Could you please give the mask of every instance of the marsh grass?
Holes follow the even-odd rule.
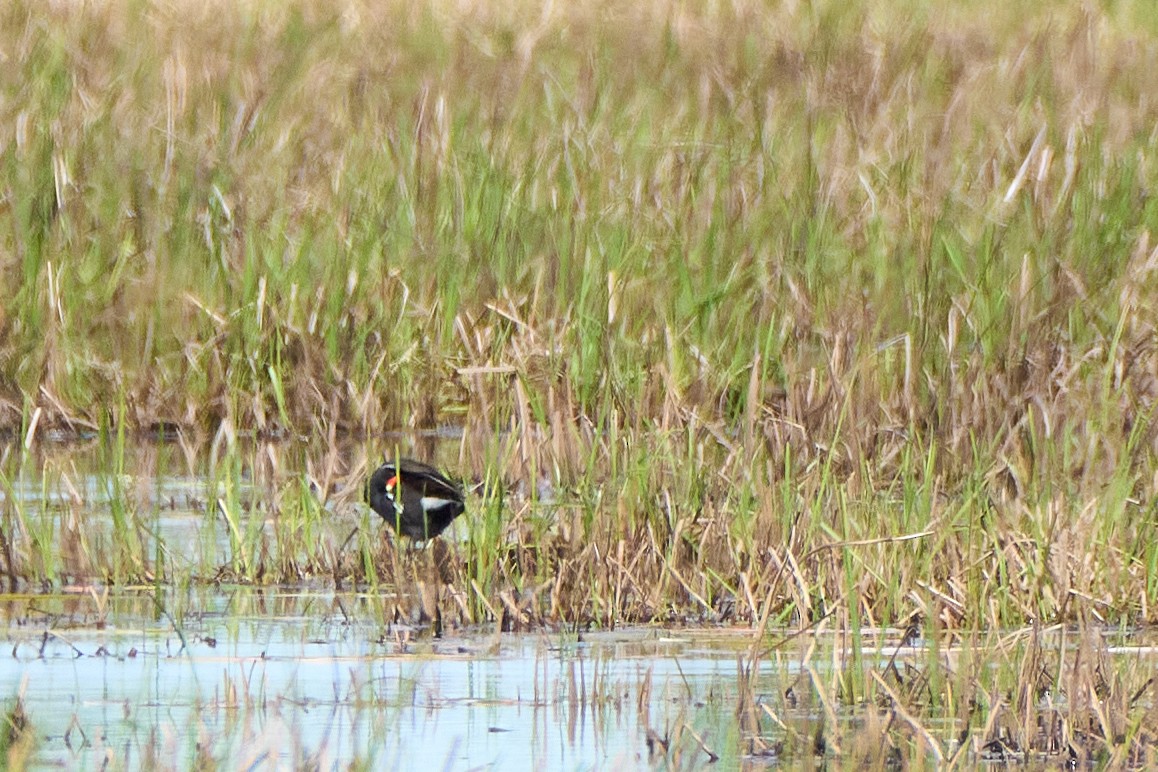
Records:
[[[0,729],[0,752],[4,756],[6,769],[25,769],[36,751],[37,741],[35,733],[35,725],[25,710],[22,694],[10,701],[3,714],[3,725]]]
[[[1153,133],[1158,107],[1145,88],[1158,64],[1154,28],[1136,2],[1100,8],[811,4],[806,7],[602,3],[573,6],[254,3],[149,5],[6,3],[0,17],[0,243],[0,491],[0,557],[9,586],[93,581],[156,587],[222,581],[268,584],[324,581],[390,593],[383,619],[420,619],[436,610],[445,626],[609,628],[639,622],[846,630],[860,653],[862,630],[897,624],[972,638],[1030,624],[1123,625],[1153,622],[1158,579],[1154,411],[1158,369]],[[356,503],[367,471],[401,448],[481,485],[442,558],[382,540],[380,523]],[[159,481],[172,465],[204,483],[188,506],[202,526],[188,543],[165,536]],[[889,693],[858,660],[833,700]],[[87,442],[99,456],[89,472],[50,452],[56,439]],[[929,670],[931,701],[949,700],[941,672]],[[1034,744],[1025,725],[1008,731],[1022,749]],[[93,504],[112,525],[93,527]],[[144,465],[125,461],[146,445]]]

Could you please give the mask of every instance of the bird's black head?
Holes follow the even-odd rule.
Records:
[[[366,484],[365,491],[365,500],[376,512],[385,518],[393,519],[395,512],[395,501],[394,497],[397,481],[397,476],[393,468],[389,466],[383,466],[373,473]]]

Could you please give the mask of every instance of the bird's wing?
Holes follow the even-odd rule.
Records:
[[[461,500],[463,496],[461,486],[449,479],[432,466],[409,459],[402,459],[397,467],[404,479],[404,485],[408,479],[413,484],[421,482],[425,496],[445,498]]]

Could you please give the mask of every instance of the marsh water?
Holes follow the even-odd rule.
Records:
[[[146,445],[110,456],[106,447],[63,445],[6,465],[1,490],[6,548],[54,559],[69,527],[83,529],[88,562],[113,561],[125,499],[142,518],[134,536],[187,581],[139,584],[68,580],[69,565],[59,566],[60,582],[9,581],[0,599],[0,691],[8,721],[22,720],[34,735],[33,765],[68,769],[216,767],[226,769],[502,769],[759,768],[781,762],[784,740],[794,738],[792,763],[815,763],[826,719],[857,727],[880,713],[872,706],[835,708],[824,695],[840,692],[840,670],[850,658],[850,640],[817,627],[805,633],[715,626],[662,626],[606,630],[559,626],[528,633],[503,632],[485,625],[434,636],[428,626],[399,624],[389,610],[389,588],[346,590],[320,579],[304,585],[255,586],[212,575],[237,551],[237,537],[211,504],[228,496],[238,506],[302,475],[294,469],[311,465],[280,450],[254,452],[268,468],[252,464],[224,478],[206,473],[204,457],[172,445]],[[858,654],[878,673],[944,660],[946,649],[892,630],[861,630]],[[330,506],[332,538],[377,525],[350,498]],[[1118,631],[1119,654],[1150,663],[1154,652]],[[938,732],[950,753],[962,722],[947,717]],[[255,516],[258,532],[269,527]]]
[[[629,768],[648,765],[648,730],[667,735],[676,724],[692,726],[712,748],[734,742],[738,636],[643,629],[582,635],[561,633],[448,636],[438,640],[411,636],[412,630],[382,624],[366,597],[325,593],[266,591],[225,587],[198,596],[178,624],[160,614],[149,591],[99,598],[90,593],[0,598],[6,625],[0,660],[0,694],[23,697],[23,707],[40,738],[39,762],[66,767],[99,768],[108,757],[127,767],[188,764],[203,755],[228,768],[343,768],[356,759],[382,769],[414,769],[418,759],[436,769],[547,769]]]

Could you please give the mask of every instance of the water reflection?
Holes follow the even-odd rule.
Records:
[[[598,634],[581,641],[570,635],[474,636],[422,641],[378,621],[379,604],[370,596],[239,591],[155,600],[148,591],[104,598],[96,593],[0,599],[0,616],[7,623],[0,662],[0,695],[23,695],[25,709],[42,740],[37,760],[46,764],[98,767],[108,754],[126,766],[187,765],[203,754],[232,769],[265,762],[277,767],[306,764],[335,769],[360,759],[377,768],[413,768],[416,759],[444,768],[619,768],[646,765],[648,729],[663,731],[684,722],[715,743],[733,733],[738,640],[665,636],[656,630]],[[180,608],[177,614],[161,613],[160,608]]]

